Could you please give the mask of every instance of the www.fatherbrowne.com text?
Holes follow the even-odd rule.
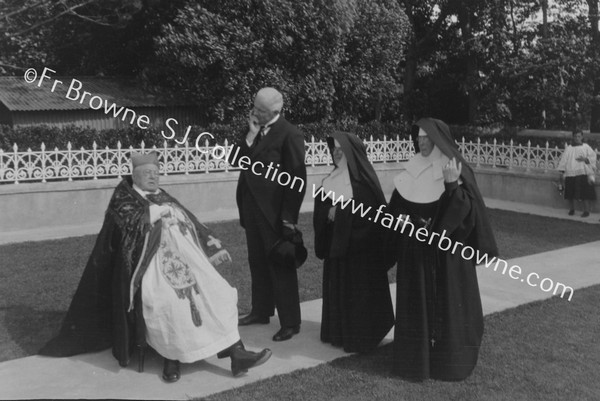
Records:
[[[487,268],[493,267],[494,272],[501,271],[502,276],[507,274],[512,280],[519,280],[532,287],[538,287],[545,292],[550,292],[554,295],[560,292],[560,297],[564,298],[566,293],[570,293],[567,300],[571,301],[574,292],[573,288],[559,282],[554,283],[552,279],[548,278],[541,279],[539,274],[532,272],[523,277],[522,268],[518,265],[513,265],[509,267],[509,263],[504,259],[492,257],[458,241],[452,241],[447,235],[446,229],[441,233],[429,232],[426,227],[416,228],[409,216],[400,214],[397,216],[384,212],[385,205],[380,205],[375,212],[374,217],[370,217],[372,209],[370,205],[365,207],[362,203],[356,204],[353,198],[345,199],[343,195],[336,197],[335,192],[331,191],[325,193],[324,189],[313,184],[312,195],[315,200],[318,196],[323,201],[331,199],[333,206],[338,205],[342,210],[349,206],[352,213],[375,223],[379,222],[383,226],[411,237],[415,237],[418,241],[437,246],[440,250],[445,252],[449,251],[453,254],[459,252],[460,256],[466,260],[475,260],[476,265],[483,265]]]

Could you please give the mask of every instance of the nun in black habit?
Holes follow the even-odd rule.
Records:
[[[393,366],[393,373],[408,379],[420,381],[428,378],[449,381],[463,380],[469,376],[476,365],[483,332],[483,314],[475,266],[477,257],[487,254],[490,258],[497,255],[497,247],[482,198],[478,189],[473,172],[460,153],[447,125],[440,120],[425,118],[418,121],[413,128],[412,136],[417,154],[406,165],[406,169],[394,179],[395,188],[389,204],[389,212],[394,215],[409,215],[409,221],[401,229],[388,231],[391,237],[389,252],[397,258],[397,295]],[[422,242],[415,238],[415,231],[424,226],[428,233],[427,240]]]
[[[373,211],[386,202],[375,172],[367,157],[365,146],[357,136],[348,133],[337,132],[326,139],[336,167],[322,182],[322,194],[316,196],[313,219],[315,235],[315,251],[317,258],[324,259],[321,340],[343,348],[347,352],[370,352],[377,346],[393,326],[394,318],[386,268],[383,264],[381,243],[384,228],[372,221]],[[352,206],[358,208],[361,203],[364,212],[370,207],[370,211],[361,217],[360,211],[352,213]],[[335,206],[333,200],[342,197],[349,202],[344,209],[339,201]]]

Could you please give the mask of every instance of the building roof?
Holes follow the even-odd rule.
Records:
[[[54,76],[43,81],[41,86],[38,86],[39,76],[35,82],[30,84],[26,82],[22,76],[0,77],[0,102],[11,111],[73,110],[85,110],[90,109],[90,96],[99,96],[102,100],[107,102],[109,107],[113,102],[118,107],[156,107],[179,106],[190,106],[190,103],[179,101],[170,100],[153,95],[134,85],[133,80],[129,79],[109,77],[62,77]],[[74,78],[82,83],[79,96],[75,101],[66,97],[69,88]],[[51,91],[55,80],[59,80],[63,84],[57,84],[54,92]],[[81,98],[84,91],[90,92],[81,103]],[[78,96],[74,90],[70,97]]]

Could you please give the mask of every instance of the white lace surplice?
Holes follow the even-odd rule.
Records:
[[[181,210],[175,204],[171,204],[171,216],[162,218],[161,244],[142,279],[142,293],[143,313],[147,329],[146,337],[148,344],[164,357],[188,363],[207,358],[235,343],[240,339],[238,329],[237,292],[214,268],[201,248],[196,244],[193,232],[187,228],[192,226]]]

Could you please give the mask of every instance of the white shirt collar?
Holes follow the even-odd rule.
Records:
[[[273,124],[278,120],[281,114],[279,112],[275,117],[265,124],[264,128],[263,133],[262,135],[266,135],[270,129]]]

